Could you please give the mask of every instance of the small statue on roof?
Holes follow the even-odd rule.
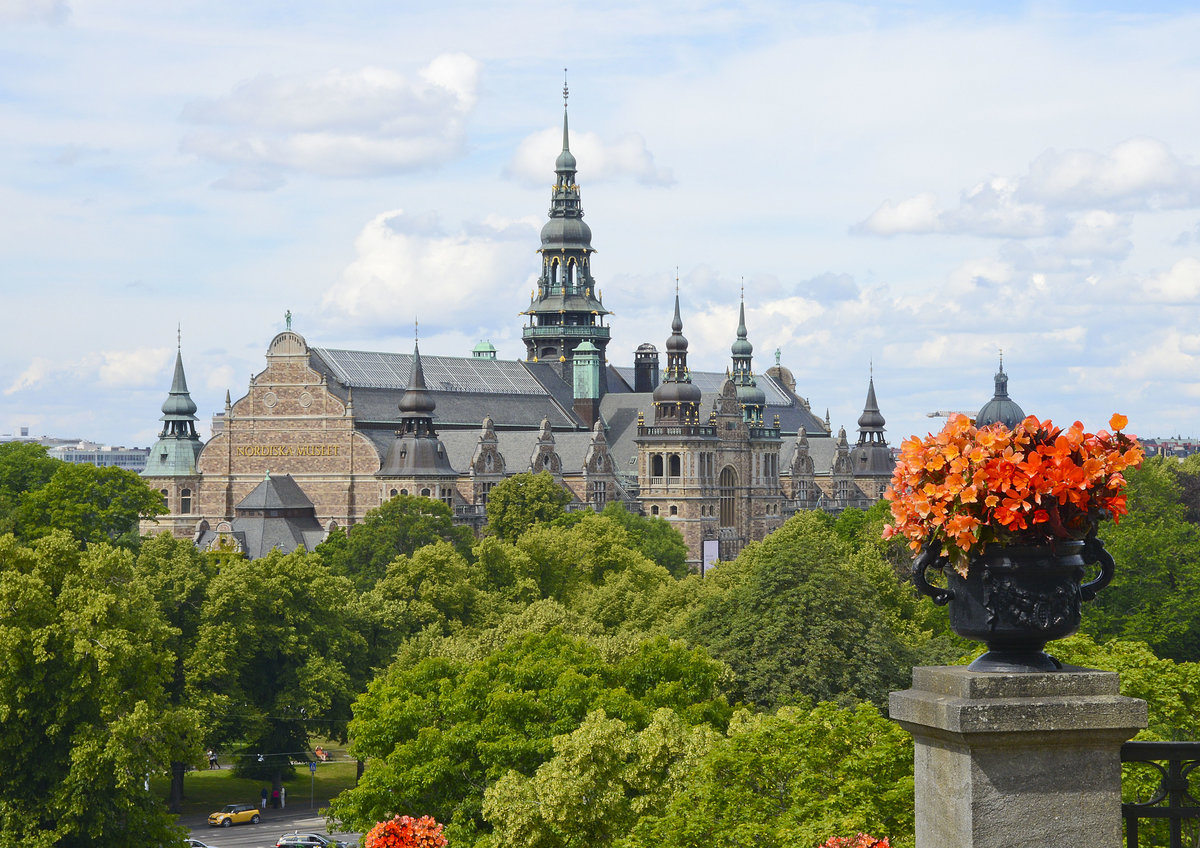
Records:
[[[285,311],[285,317],[286,329],[290,331],[292,328],[292,314],[289,310]]]

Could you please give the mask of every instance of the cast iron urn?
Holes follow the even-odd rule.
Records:
[[[1063,540],[1050,545],[1027,546],[990,544],[982,553],[972,557],[964,579],[941,553],[941,543],[935,540],[926,545],[914,561],[913,580],[919,590],[940,605],[949,604],[951,630],[962,637],[987,643],[988,650],[968,667],[975,672],[1041,672],[1062,670],[1062,664],[1042,650],[1047,642],[1074,634],[1080,624],[1082,602],[1090,600],[1112,580],[1115,563],[1100,540],[1092,536],[1084,540]],[[945,576],[946,588],[935,587],[925,579],[928,568],[940,568]],[[1088,582],[1084,582],[1088,565],[1097,564],[1100,572]]]

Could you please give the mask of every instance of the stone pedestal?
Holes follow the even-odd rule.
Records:
[[[890,716],[915,737],[915,808],[917,848],[1043,848],[1058,845],[1087,845],[1096,848],[1121,847],[1120,746],[1148,723],[1146,702],[1119,695],[1117,674],[1075,668],[1049,673],[977,673],[962,667],[915,667],[912,689],[890,694]]]

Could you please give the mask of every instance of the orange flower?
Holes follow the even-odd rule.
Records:
[[[1124,414],[1116,413],[1110,418],[1109,425],[1112,430],[1117,431],[1123,430],[1128,423],[1128,419]]]
[[[1144,455],[1135,438],[1120,432],[1128,421],[1116,414],[1109,424],[1115,432],[1087,433],[1078,421],[1065,430],[1031,415],[1011,430],[999,424],[977,429],[966,416],[953,415],[939,433],[903,441],[890,488],[886,493],[894,521],[885,530],[886,538],[904,537],[915,552],[931,540],[939,540],[955,567],[965,574],[970,559],[992,541],[1037,544],[1060,538],[1084,538],[1102,518],[1126,513],[1124,468],[1139,466]]]

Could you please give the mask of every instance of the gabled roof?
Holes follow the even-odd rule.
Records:
[[[312,502],[290,475],[282,475],[272,476],[268,475],[260,484],[236,506],[234,510],[293,509],[315,509]]]

